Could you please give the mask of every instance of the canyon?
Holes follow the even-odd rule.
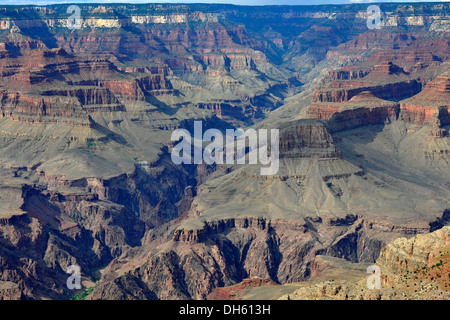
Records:
[[[449,300],[448,284],[449,280],[448,276],[449,258],[448,246],[449,242],[449,228],[448,226],[434,232],[423,235],[418,235],[409,239],[399,238],[383,248],[376,262],[376,266],[380,269],[380,288],[372,289],[367,288],[368,277],[366,270],[368,265],[356,264],[348,264],[345,260],[333,259],[323,256],[318,256],[314,264],[315,273],[310,282],[298,288],[289,288],[291,292],[278,298],[284,300],[403,300]],[[254,292],[254,295],[262,294]]]
[[[364,280],[362,268],[375,263],[382,265],[383,284],[395,288],[383,295],[365,292],[363,298],[399,298],[395,291],[406,266],[411,273],[425,266],[421,285],[427,286],[437,267],[423,260],[424,251],[445,250],[450,219],[450,79],[449,4],[381,4],[381,9],[387,18],[382,30],[368,30],[366,4],[264,7],[203,4],[79,4],[82,28],[73,30],[67,27],[67,5],[29,6],[0,6],[0,299],[68,299],[81,296],[88,299],[235,299],[251,293],[260,298],[287,298],[284,290],[315,284],[289,293],[289,298],[354,298],[361,285],[337,285],[338,280],[349,279],[340,266],[358,271],[358,281]],[[279,129],[280,166],[277,174],[261,176],[261,164],[173,164],[171,133],[178,128],[193,131],[195,121],[202,121],[202,129]],[[77,265],[81,269],[83,289],[71,291],[66,285],[68,266]],[[327,270],[332,269],[335,283],[323,282]],[[424,245],[417,259],[405,253]],[[449,294],[444,281],[435,296]],[[448,263],[446,255],[439,266],[445,272]],[[408,290],[410,299],[421,298]]]

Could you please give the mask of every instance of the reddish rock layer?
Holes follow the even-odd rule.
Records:
[[[450,77],[447,73],[436,78],[426,85],[420,93],[400,103],[401,112],[404,120],[421,125],[428,124],[440,126],[450,124]]]
[[[3,86],[0,95],[0,117],[9,117],[16,121],[65,123],[77,126],[92,126],[88,114],[94,112],[108,112],[127,111],[121,101],[146,101],[146,95],[176,94],[170,82],[166,77],[167,69],[157,67],[144,69],[145,73],[125,73],[118,70],[109,60],[92,58],[88,59],[79,58],[69,54],[63,48],[53,50],[33,50],[21,56],[5,55],[0,60],[0,71],[3,76],[0,82]]]
[[[349,101],[354,96],[364,91],[369,91],[378,98],[391,100],[390,99],[402,100],[407,97],[409,97],[419,92],[421,88],[421,84],[415,80],[411,80],[405,81],[375,85],[369,85],[361,87],[351,87],[339,89],[331,88],[333,89],[322,88],[315,91],[313,98],[313,102],[340,102]]]
[[[230,300],[239,299],[245,289],[254,287],[258,287],[272,285],[279,285],[274,282],[270,280],[256,277],[257,278],[245,279],[239,283],[235,285],[226,287],[218,287],[211,293],[207,296],[207,300]]]
[[[308,157],[331,158],[337,158],[341,156],[339,152],[335,148],[333,140],[326,127],[321,121],[304,120],[281,129],[279,145],[281,158],[297,158]]]

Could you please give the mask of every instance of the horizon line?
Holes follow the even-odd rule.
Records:
[[[150,2],[144,2],[132,3],[134,2],[108,1],[102,2],[93,2],[83,1],[81,2],[77,1],[57,2],[49,1],[49,3],[38,3],[31,1],[28,3],[20,3],[16,4],[10,3],[0,3],[0,6],[9,6],[13,7],[28,6],[33,6],[37,7],[46,6],[82,5],[126,5],[214,5],[224,5],[240,7],[284,7],[329,6],[341,6],[364,5],[378,4],[379,5],[401,5],[409,4],[413,5],[418,4],[449,4],[450,0],[446,0],[436,1],[432,0],[424,1],[419,0],[415,1],[402,0],[396,1],[360,1],[350,1],[347,3],[331,3],[309,4],[301,4],[303,3],[295,4],[239,4],[228,2]]]

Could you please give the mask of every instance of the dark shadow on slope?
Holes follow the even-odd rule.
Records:
[[[156,98],[155,96],[151,95],[146,95],[145,98],[147,102],[157,107],[159,111],[167,115],[173,116],[177,111],[177,109],[172,107]]]
[[[92,120],[93,119],[89,116],[90,119],[94,124],[92,128],[103,134],[107,136],[108,138],[109,139],[122,145],[128,145],[128,143],[126,139],[122,136],[116,133]]]

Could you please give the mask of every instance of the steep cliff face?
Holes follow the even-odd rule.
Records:
[[[72,264],[81,266],[84,288],[96,285],[89,299],[206,299],[215,289],[251,279],[265,279],[254,284],[282,284],[307,279],[323,267],[315,257],[321,254],[356,262],[374,262],[383,246],[398,237],[408,237],[440,228],[448,222],[448,122],[448,59],[450,55],[446,27],[448,5],[415,5],[420,9],[411,11],[412,5],[383,5],[383,11],[390,14],[383,32],[367,30],[366,6],[262,7],[215,5],[79,5],[83,13],[80,31],[67,28],[67,6],[13,6],[0,9],[0,297],[18,299],[69,298],[76,292],[66,289],[67,267]],[[261,120],[274,111],[283,120],[272,127],[265,120],[256,128],[280,128],[280,168],[273,176],[260,176],[261,165],[175,165],[170,158],[172,130],[183,128],[192,131],[194,120],[202,120],[205,128],[225,129],[247,126]],[[98,269],[103,269],[101,279],[94,285]],[[328,295],[336,289],[321,288]]]
[[[419,92],[422,86],[415,80],[410,80],[412,81],[388,83],[389,84],[372,85],[368,83],[364,86],[358,82],[359,86],[355,88],[353,84],[347,84],[348,88],[342,88],[321,89],[317,90],[314,94],[313,102],[344,102],[348,101],[355,96],[365,91],[369,91],[375,96],[381,99],[390,100],[401,100],[411,96]]]
[[[439,76],[425,86],[423,90],[418,94],[402,102],[400,106],[404,120],[419,124],[429,124],[436,125],[438,128],[450,124],[449,111],[450,107],[448,102],[450,98],[450,78],[447,71],[446,73]]]
[[[109,52],[126,65],[127,58],[144,60],[148,57],[163,68],[168,67],[177,76],[193,85],[202,87],[199,93],[192,95],[192,88],[182,92],[193,105],[212,106],[215,102],[222,106],[216,114],[229,120],[234,117],[240,117],[240,125],[262,119],[262,115],[282,104],[268,97],[274,96],[279,100],[299,91],[283,82],[294,77],[304,78],[304,74],[335,54],[341,57],[336,60],[362,60],[372,54],[371,61],[376,64],[391,61],[409,71],[418,62],[432,64],[446,60],[450,53],[448,46],[436,28],[431,28],[435,19],[446,21],[439,6],[425,6],[418,16],[407,8],[393,8],[385,4],[382,9],[391,18],[385,23],[390,32],[372,32],[367,30],[367,12],[359,7],[348,7],[324,6],[320,8],[278,8],[268,15],[259,8],[229,8],[211,5],[178,6],[138,5],[128,8],[114,5],[106,6],[79,6],[83,13],[81,20],[81,32],[71,32],[67,27],[66,6],[54,6],[47,10],[37,7],[19,7],[6,10],[1,23],[5,38],[5,49],[20,55],[36,48],[63,48],[68,52],[89,53]],[[381,98],[402,99],[418,92],[417,83],[401,83],[375,86],[372,91]],[[316,101],[345,101],[362,91],[351,89],[316,93]],[[113,92],[133,101],[142,101],[143,96],[133,84],[124,84]],[[150,81],[155,95],[170,92],[171,88],[167,81],[156,76]],[[230,105],[233,110],[228,112],[223,106],[229,100],[240,100],[249,101],[244,110],[239,103]],[[281,80],[286,88],[282,91],[270,89]],[[218,75],[232,79],[225,82],[216,80]],[[263,75],[264,81],[255,81],[258,73]],[[395,26],[405,27],[400,33],[396,31]],[[432,34],[424,36],[427,29],[433,30]],[[19,15],[23,18],[16,21],[13,17]],[[140,67],[124,66],[128,70]],[[424,30],[411,27],[421,25]]]
[[[116,274],[118,278],[134,276],[143,279],[143,291],[150,291],[161,299],[204,299],[213,291],[212,297],[222,292],[213,290],[218,287],[229,286],[242,281],[246,278],[260,278],[282,284],[301,281],[311,276],[311,268],[316,255],[323,254],[338,257],[355,262],[371,262],[377,257],[381,248],[386,244],[387,238],[373,238],[373,232],[395,228],[397,233],[392,233],[388,236],[394,238],[401,234],[408,235],[426,231],[412,228],[406,230],[400,226],[390,226],[368,221],[361,217],[348,217],[344,220],[334,219],[318,221],[312,217],[301,223],[290,223],[283,221],[244,218],[206,223],[203,229],[194,231],[176,229],[172,240],[158,240],[148,241],[143,245],[153,249],[143,251],[133,259],[123,257],[109,266],[101,285],[94,290],[91,299],[110,299],[114,297],[107,293],[117,280],[108,280],[109,275]],[[154,246],[161,241],[165,244]],[[151,234],[147,239],[155,238]],[[140,265],[136,269],[136,261]]]
[[[108,250],[101,241],[93,238],[86,229],[78,228],[77,223],[71,223],[63,220],[56,207],[52,205],[44,195],[35,189],[24,187],[23,192],[24,201],[23,210],[28,213],[2,219],[1,229],[2,233],[1,240],[2,244],[1,255],[1,282],[10,284],[10,288],[0,290],[1,299],[11,299],[10,290],[16,290],[20,291],[19,299],[56,299],[71,296],[70,292],[65,285],[67,278],[65,272],[70,265],[74,264],[80,266],[84,275],[83,281],[92,276],[90,270],[110,259]]]
[[[316,156],[322,158],[339,158],[340,156],[339,151],[335,148],[333,140],[326,127],[322,122],[310,120],[302,122],[295,125],[289,126],[285,129],[281,131],[280,138],[279,149],[281,158],[299,158]]]
[[[138,167],[133,174],[107,179],[84,179],[54,182],[50,189],[59,191],[40,190],[24,184],[22,191],[23,203],[19,206],[22,213],[11,217],[1,218],[1,279],[0,295],[1,299],[15,298],[17,299],[70,298],[74,293],[66,287],[67,277],[66,270],[71,264],[80,266],[84,281],[91,282],[96,276],[93,270],[103,267],[111,261],[133,247],[139,246],[146,229],[158,226],[182,214],[181,204],[188,195],[184,189],[190,184],[195,184],[194,172],[182,174],[155,166],[144,171]],[[149,299],[151,295],[138,296]],[[153,189],[159,183],[159,188]]]
[[[380,269],[380,288],[372,288],[368,286],[369,281],[366,270],[370,265],[354,264],[323,256],[318,257],[314,263],[316,273],[310,283],[300,284],[298,289],[279,298],[283,300],[289,299],[293,300],[300,299],[315,300],[319,299],[332,300],[446,300],[450,297],[448,272],[449,264],[449,227],[445,227],[437,231],[430,233],[418,235],[409,239],[403,238],[397,239],[382,249],[376,264]]]
[[[401,238],[397,239],[392,243],[381,250],[377,263],[387,274],[386,282],[391,282],[396,280],[388,277],[399,276],[404,273],[413,272],[418,270],[431,268],[436,262],[443,259],[447,261],[448,247],[450,243],[449,234],[449,227],[443,227],[443,228],[431,233],[417,236],[411,239]],[[443,265],[444,269],[441,270],[444,276],[447,265]],[[441,279],[446,282],[449,279]]]
[[[147,100],[151,100],[153,96],[173,96],[177,95],[168,78],[168,72],[163,68],[150,68],[139,70],[144,72],[121,71],[111,62],[104,58],[80,57],[69,54],[63,49],[53,50],[35,50],[18,57],[11,55],[1,60],[0,67],[3,75],[0,106],[1,112],[0,116],[30,123],[53,123],[92,128],[95,122],[91,116],[102,112],[112,114],[116,114],[127,111],[126,103],[133,103],[148,104]]]
[[[341,131],[369,125],[378,125],[383,124],[398,119],[399,109],[398,103],[389,105],[377,107],[358,107],[358,106],[335,113],[330,117],[329,126],[331,132],[337,132]]]
[[[397,239],[381,250],[377,263],[381,267],[382,281],[382,285],[393,288],[403,299],[435,299],[439,300],[449,299],[450,295],[449,289],[450,281],[448,276],[450,259],[449,244],[450,244],[449,237],[450,231],[448,226],[431,233],[417,236],[407,240],[403,238]]]
[[[428,232],[446,223],[447,215],[442,208],[435,216],[420,220],[402,213],[401,218],[391,213],[399,208],[388,200],[382,209],[377,201],[375,207],[370,207],[371,196],[380,194],[375,187],[384,189],[396,199],[403,198],[400,194],[408,190],[408,199],[415,192],[402,182],[396,181],[400,185],[381,184],[377,178],[348,163],[338,154],[331,155],[326,153],[328,149],[336,151],[333,139],[321,121],[303,120],[286,126],[280,133],[281,164],[278,174],[272,177],[262,178],[249,166],[208,181],[199,187],[189,212],[181,219],[170,223],[168,227],[153,230],[147,233],[141,250],[115,260],[105,269],[101,283],[93,292],[91,299],[108,298],[109,287],[114,285],[113,279],[133,276],[144,280],[143,291],[149,291],[162,299],[205,299],[213,292],[212,296],[221,292],[217,287],[233,286],[247,278],[258,277],[282,284],[305,280],[318,270],[314,263],[316,255],[325,255],[339,258],[356,263],[374,263],[384,246],[398,237],[411,237],[417,234]],[[234,190],[245,190],[245,196]],[[356,192],[358,199],[352,197]],[[449,205],[443,201],[442,206]]]
[[[329,73],[315,91],[310,105],[307,111],[307,116],[328,121],[331,132],[346,130],[366,125],[381,125],[399,119],[415,125],[430,126],[429,136],[439,138],[445,137],[447,133],[443,127],[449,123],[447,102],[448,98],[448,65],[436,59],[432,62],[422,56],[417,56],[414,67],[408,67],[404,62],[402,67],[391,62],[402,63],[397,59],[393,59],[388,52],[381,51],[357,66],[345,67]],[[391,59],[386,62],[379,62],[387,59]]]

